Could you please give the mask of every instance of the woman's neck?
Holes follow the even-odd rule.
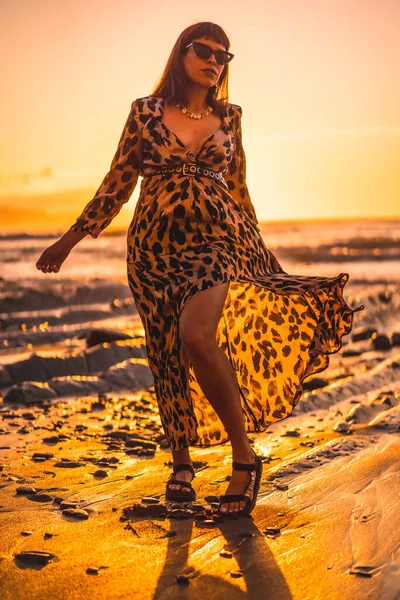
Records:
[[[182,104],[189,110],[193,112],[201,112],[207,109],[208,105],[206,98],[208,90],[203,87],[200,88],[196,86],[197,87],[189,87],[184,95],[184,100]]]

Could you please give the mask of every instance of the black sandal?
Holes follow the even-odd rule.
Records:
[[[172,501],[196,501],[196,493],[191,484],[191,482],[187,482],[180,480],[174,479],[173,475],[182,470],[188,470],[192,473],[194,478],[195,474],[195,470],[191,464],[183,464],[173,465],[173,472],[168,480],[166,485],[166,489],[165,498]],[[186,487],[190,488],[190,491],[176,490],[169,489],[170,484],[176,485],[180,485],[181,488]]]
[[[232,463],[232,468],[235,470],[246,471],[250,472],[250,481],[245,490],[244,494],[233,494],[221,495],[218,510],[218,514],[226,516],[249,515],[255,506],[260,485],[263,466],[261,459],[255,452],[255,462],[250,464],[241,463],[234,461]],[[242,502],[246,502],[246,506],[236,511],[230,511],[222,512],[221,508],[223,504],[231,502]],[[253,496],[251,500],[250,496],[253,488]]]

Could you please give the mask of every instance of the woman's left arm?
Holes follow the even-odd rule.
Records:
[[[246,181],[246,157],[242,142],[242,129],[241,125],[242,109],[239,105],[236,105],[236,110],[234,130],[235,134],[235,153],[229,165],[228,173],[225,177],[231,194],[242,207],[253,222],[258,225],[258,219],[253,205],[250,196]],[[285,272],[273,252],[268,249],[273,272]]]

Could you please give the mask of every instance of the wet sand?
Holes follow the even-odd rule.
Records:
[[[248,434],[258,454],[263,457],[263,475],[258,501],[251,517],[219,518],[215,512],[217,496],[225,492],[229,480],[231,456],[229,444],[207,448],[192,447],[197,502],[185,505],[165,503],[164,492],[172,461],[160,423],[140,324],[129,299],[114,302],[112,318],[107,304],[82,310],[56,307],[9,314],[2,328],[0,426],[0,587],[2,600],[105,598],[202,598],[205,594],[212,599],[261,598],[311,600],[322,598],[395,600],[400,598],[400,347],[397,342],[399,297],[395,288],[389,299],[386,288],[357,292],[366,307],[364,321],[357,324],[340,352],[332,356],[329,368],[311,380],[292,416],[271,426],[265,433]]]

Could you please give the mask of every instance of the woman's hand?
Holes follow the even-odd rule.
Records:
[[[59,240],[44,250],[44,251],[36,263],[36,267],[40,270],[45,273],[52,272],[58,272],[61,266],[69,254],[72,248],[61,242],[61,240]]]
[[[37,269],[45,273],[52,272],[58,272],[61,266],[68,256],[73,247],[88,233],[86,232],[77,232],[69,230],[56,242],[47,248],[42,254],[36,263]]]

